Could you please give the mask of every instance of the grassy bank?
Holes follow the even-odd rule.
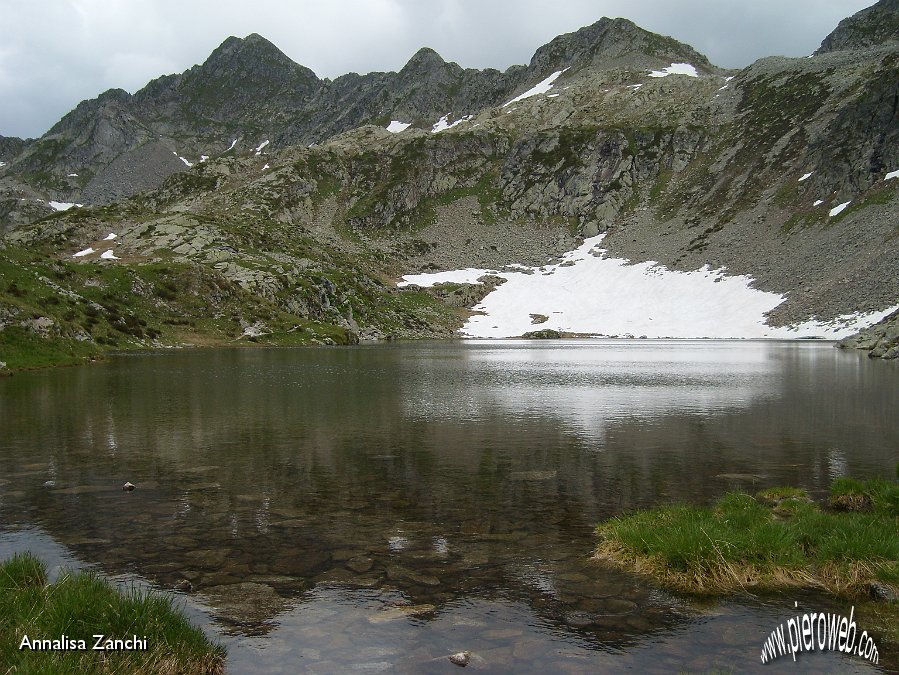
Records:
[[[685,505],[666,506],[614,518],[598,526],[598,556],[624,568],[649,575],[666,587],[691,593],[712,594],[759,590],[779,590],[795,587],[818,588],[838,596],[860,600],[871,597],[872,588],[895,593],[899,586],[899,483],[885,480],[859,481],[844,478],[834,482],[828,507],[820,508],[804,491],[792,488],[774,488],[753,495],[729,492],[708,508]],[[899,639],[899,602],[878,603],[878,622],[891,627],[892,639]]]
[[[67,573],[49,585],[45,566],[33,554],[15,555],[0,566],[0,663],[12,672],[53,672],[114,673],[133,672],[217,674],[224,672],[225,649],[212,642],[175,609],[170,601],[162,596],[134,591],[121,593],[106,581],[89,572]],[[66,649],[53,651],[33,648],[36,640],[59,640]],[[131,645],[108,643],[104,640],[125,640],[134,637],[146,640],[146,649],[127,649]],[[108,648],[102,651],[94,649],[98,635],[105,636],[100,644]],[[27,647],[20,650],[26,635]]]

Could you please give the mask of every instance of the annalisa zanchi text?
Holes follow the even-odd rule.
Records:
[[[836,651],[865,658],[874,664],[879,664],[879,653],[873,638],[863,631],[859,634],[854,619],[854,605],[848,618],[832,613],[808,613],[789,618],[786,623],[786,636],[783,622],[772,632],[763,645],[761,656],[762,663],[767,663],[784,654],[792,655],[794,662],[798,653],[818,650]]]
[[[43,639],[31,638],[27,634],[22,637],[18,650],[50,651],[144,651],[148,649],[146,636],[140,637],[133,635],[127,638],[114,638],[101,634],[93,634],[89,640],[72,638],[66,635],[51,639]]]

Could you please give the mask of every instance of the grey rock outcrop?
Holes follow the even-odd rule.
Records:
[[[851,49],[862,49],[880,45],[892,41],[899,41],[899,0],[881,0],[874,5],[864,9],[849,17],[840,21],[836,29],[823,40],[816,54]]]
[[[894,359],[899,358],[899,309],[882,320],[857,334],[843,340],[837,345],[842,349],[859,349],[868,351],[868,355],[873,358]]]

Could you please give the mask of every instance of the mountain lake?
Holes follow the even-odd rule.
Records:
[[[699,600],[666,592],[647,579],[619,571],[593,558],[596,523],[615,515],[672,502],[707,504],[727,491],[794,485],[823,500],[834,477],[893,477],[899,444],[899,367],[819,341],[584,340],[513,340],[377,344],[348,348],[268,349],[206,349],[118,355],[91,366],[24,372],[0,381],[0,558],[28,549],[58,567],[91,567],[120,581],[173,592],[191,618],[227,645],[229,673],[457,672],[448,655],[468,650],[471,670],[515,673],[727,672],[886,672],[899,669],[899,654],[881,647],[881,664],[821,651],[763,666],[758,655],[775,626],[804,610],[849,612],[851,603],[801,592]],[[169,591],[188,580],[193,592]]]

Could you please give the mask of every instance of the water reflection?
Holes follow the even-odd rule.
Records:
[[[232,658],[247,665],[261,634],[275,664],[308,664],[315,649],[323,669],[352,663],[344,645],[315,636],[315,616],[324,611],[329,630],[393,651],[366,660],[414,670],[451,648],[452,634],[494,656],[494,668],[602,668],[606,652],[637,668],[644,652],[683,658],[673,629],[692,631],[696,612],[651,586],[589,560],[596,521],[630,508],[674,500],[706,501],[733,487],[754,489],[787,482],[820,493],[837,473],[864,477],[891,472],[899,436],[893,413],[899,402],[899,373],[889,364],[872,363],[822,344],[711,342],[633,343],[586,341],[560,344],[490,343],[398,345],[332,350],[227,350],[123,357],[98,366],[18,375],[0,383],[0,527],[40,526],[81,558],[114,573],[135,572],[167,588],[186,577],[241,647]],[[756,647],[761,637],[738,632],[731,649]],[[751,613],[733,610],[732,623],[750,622]],[[139,486],[132,494],[120,490],[127,479]]]

